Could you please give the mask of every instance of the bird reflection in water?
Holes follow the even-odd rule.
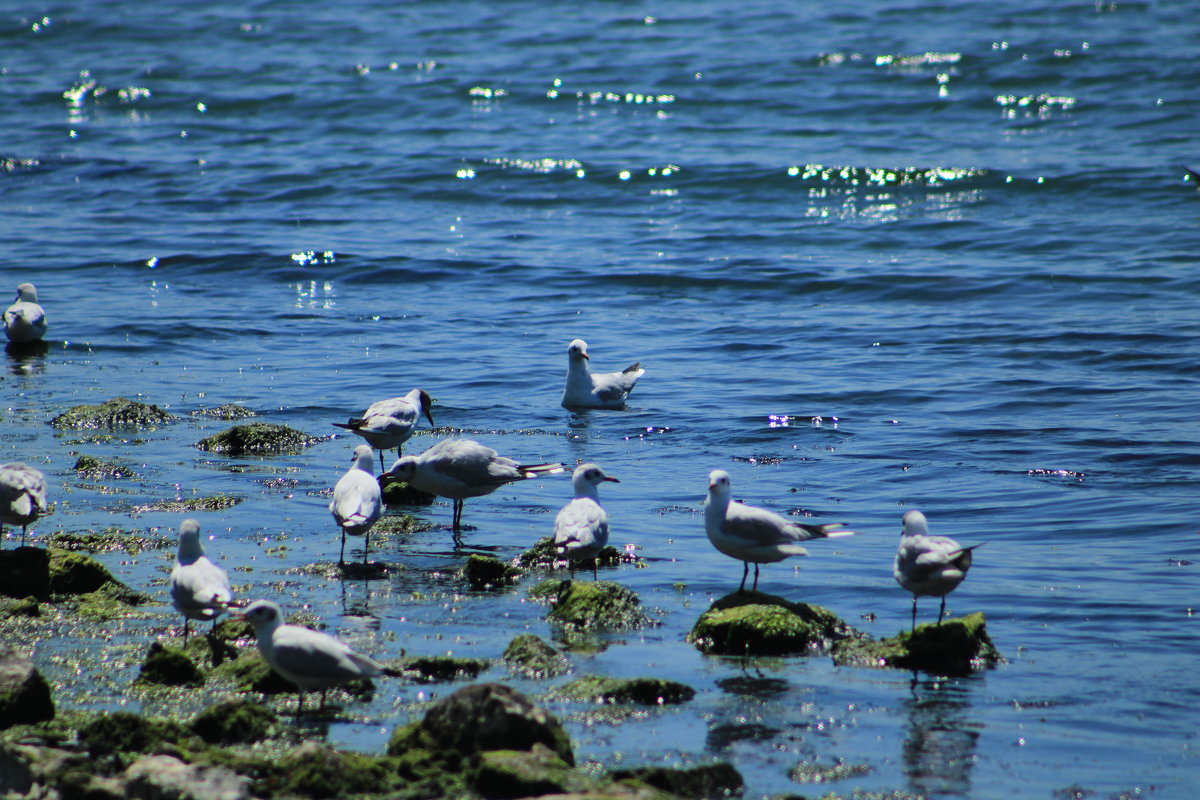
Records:
[[[912,790],[924,796],[968,795],[971,787],[971,772],[976,760],[977,743],[983,726],[972,716],[970,698],[973,678],[944,679],[914,674],[911,686],[912,697],[906,701],[908,723],[902,750],[904,768]]]

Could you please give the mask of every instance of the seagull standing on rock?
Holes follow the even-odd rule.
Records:
[[[362,444],[354,449],[354,463],[335,485],[329,508],[342,533],[339,565],[344,566],[344,548],[347,535],[364,536],[364,564],[369,554],[369,530],[382,515],[383,505],[380,485],[373,473],[373,457],[370,445]]]
[[[42,340],[47,328],[47,323],[43,307],[38,304],[37,290],[32,283],[22,283],[17,288],[17,295],[14,303],[7,308],[3,316],[5,332],[10,342],[14,344],[25,344]]]
[[[561,403],[564,408],[620,409],[625,407],[627,397],[645,371],[637,362],[620,372],[596,374],[590,372],[587,345],[583,339],[574,339],[568,345],[568,371]]]
[[[595,463],[585,463],[575,469],[572,479],[575,498],[561,509],[555,519],[554,545],[568,560],[572,570],[576,561],[593,560],[593,579],[597,578],[595,559],[608,542],[609,532],[606,512],[599,504],[598,487],[601,482],[621,482],[616,478],[608,475]]]
[[[322,632],[283,622],[282,610],[275,602],[260,599],[247,606],[236,618],[249,622],[254,628],[260,653],[269,666],[281,676],[298,687],[298,715],[303,709],[304,692],[318,690],[322,691],[321,710],[325,708],[327,690],[331,687],[363,678],[398,674],[368,657],[356,652],[339,639]]]
[[[39,470],[18,461],[0,465],[0,547],[3,542],[3,524],[22,525],[21,547],[25,544],[27,527],[48,510],[47,491],[43,473]]]
[[[710,472],[705,514],[706,534],[713,545],[719,552],[744,562],[743,578],[738,591],[743,591],[750,563],[755,563],[753,590],[757,590],[760,564],[778,562],[790,556],[808,554],[801,542],[817,539],[842,537],[854,535],[854,531],[844,529],[840,522],[816,525],[793,522],[775,513],[731,500],[730,476],[723,469]]]
[[[463,505],[466,498],[488,495],[507,483],[563,472],[565,467],[560,463],[522,465],[471,439],[447,439],[438,443],[418,456],[407,456],[397,459],[381,479],[392,477],[405,482],[416,489],[453,500],[452,525],[454,532],[460,530]]]
[[[212,621],[215,630],[216,619],[233,601],[233,591],[227,574],[207,557],[200,539],[200,524],[194,519],[185,519],[179,527],[177,559],[170,576],[170,591],[174,608],[184,616],[184,644],[186,645],[191,620]]]
[[[381,472],[384,468],[384,450],[395,448],[397,459],[401,454],[401,445],[413,436],[420,414],[424,414],[432,426],[434,422],[431,415],[432,398],[423,389],[413,389],[405,396],[378,401],[371,404],[360,418],[350,418],[347,423],[332,423],[337,427],[345,429],[362,437],[379,452]]]
[[[901,539],[893,567],[894,578],[903,588],[913,594],[912,627],[914,632],[917,612],[917,600],[919,596],[933,596],[942,598],[937,625],[941,624],[946,608],[946,596],[963,581],[972,563],[972,551],[979,545],[963,548],[954,539],[944,536],[933,536],[929,534],[926,517],[920,510],[910,510],[903,515]]]

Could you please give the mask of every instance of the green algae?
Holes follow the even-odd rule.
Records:
[[[153,405],[148,405],[122,397],[117,397],[96,405],[77,405],[50,420],[50,425],[59,429],[108,429],[128,427],[137,428],[153,428],[171,422],[176,417]]]
[[[96,716],[78,729],[79,740],[93,757],[109,755],[127,756],[161,750],[164,744],[177,744],[191,735],[182,724],[170,720],[148,717],[129,712],[117,711]]]
[[[475,678],[490,666],[490,662],[483,659],[454,657],[450,656],[412,656],[400,660],[392,666],[404,677],[418,683],[429,683],[446,682]]]
[[[241,744],[255,742],[268,738],[280,721],[276,714],[260,704],[236,698],[232,698],[217,703],[200,712],[190,724],[190,730],[208,744],[219,745]]]
[[[918,626],[915,631],[902,631],[895,636],[875,641],[864,636],[848,639],[835,645],[832,653],[835,663],[842,665],[915,669],[937,674],[960,676],[979,669],[993,667],[1004,661],[987,634],[985,615],[979,611],[964,617],[945,620],[939,625],[930,623]]]
[[[199,441],[194,446],[203,451],[222,453],[226,455],[296,453],[321,440],[287,426],[262,422],[255,422],[242,425],[237,425]]]
[[[170,686],[198,686],[203,684],[206,679],[194,662],[182,650],[166,647],[158,642],[152,643],[142,664],[136,682]]]
[[[540,539],[516,558],[517,565],[526,569],[550,569],[563,566],[568,563],[556,545],[551,535]],[[579,563],[574,566],[575,570],[591,570],[594,562],[596,567],[610,567],[619,565],[623,559],[620,552],[611,546],[605,546],[592,561]]]
[[[554,677],[568,673],[572,668],[569,659],[559,651],[539,637],[531,633],[518,634],[511,640],[502,657],[512,671],[530,678],[541,678]]]
[[[522,570],[491,555],[471,553],[463,570],[463,575],[471,589],[480,591],[514,585],[519,579],[522,574]]]
[[[381,477],[380,482],[383,501],[385,505],[431,505],[436,499],[436,495],[412,487],[407,482]]]
[[[220,495],[206,497],[184,498],[158,501],[137,507],[134,512],[140,514],[160,512],[175,513],[208,512],[222,510],[235,506],[243,502],[244,498]]]
[[[551,794],[583,793],[599,788],[601,782],[575,769],[544,745],[536,744],[529,750],[494,750],[480,754],[479,762],[470,775],[469,782],[479,792],[488,798],[515,798],[538,797]]]
[[[40,605],[35,597],[29,596],[16,599],[0,598],[0,619],[17,618],[34,618],[41,615]]]
[[[258,652],[255,650],[246,652],[241,655],[214,668],[212,674],[217,677],[230,680],[239,692],[255,692],[267,695],[294,693],[298,690],[296,686],[274,672]]]
[[[826,608],[804,603],[795,603],[779,597],[755,592],[737,592],[716,601],[698,620],[686,639],[705,654],[738,655],[776,655],[809,653],[827,649],[834,642],[855,635],[854,630]]]
[[[657,678],[621,678],[593,675],[588,675],[555,688],[549,695],[550,699],[600,703],[629,703],[649,706],[684,703],[694,698],[695,689],[673,680]]]
[[[0,551],[0,594],[21,599],[28,597],[44,602],[56,597],[89,595],[99,592],[92,600],[97,602],[112,601],[129,605],[138,605],[150,601],[149,596],[131,589],[115,579],[107,568],[85,554],[56,548],[46,549],[26,547],[13,550]]]
[[[93,553],[123,551],[135,556],[144,550],[155,550],[173,548],[177,542],[177,538],[153,534],[146,532],[125,530],[114,526],[103,530],[59,531],[53,533],[45,540],[49,548]]]
[[[696,766],[689,769],[676,769],[658,766],[651,766],[618,770],[609,774],[612,779],[628,785],[643,783],[674,795],[690,798],[716,798],[740,795],[744,787],[744,779],[735,767],[725,761],[712,764]]]
[[[227,421],[259,416],[256,412],[234,403],[227,403],[215,407],[201,408],[189,412],[191,416],[212,418]]]
[[[95,480],[102,479],[119,479],[137,477],[137,473],[129,466],[116,460],[103,459],[85,454],[78,457],[72,469],[77,475]]]
[[[546,618],[570,630],[604,630],[609,631],[637,629],[655,623],[641,607],[640,600],[633,591],[617,583],[606,581],[568,581],[546,580],[529,591],[532,598],[548,600],[551,607]]]

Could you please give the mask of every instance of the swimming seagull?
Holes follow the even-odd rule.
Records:
[[[507,483],[566,471],[561,463],[522,465],[511,459],[500,455],[493,449],[470,439],[447,439],[436,444],[418,456],[399,457],[381,478],[393,477],[406,482],[414,488],[453,500],[453,529],[457,532],[460,528],[464,499],[489,494]]]
[[[723,470],[713,470],[709,476],[709,486],[705,515],[706,532],[710,541],[719,552],[744,562],[743,578],[738,591],[744,591],[744,585],[751,561],[756,565],[752,590],[756,590],[760,564],[777,562],[794,555],[807,555],[807,550],[799,543],[814,539],[833,538],[854,535],[854,531],[843,529],[842,523],[831,523],[819,525],[796,523],[772,512],[731,500],[730,476]]]
[[[595,559],[607,543],[609,534],[606,511],[598,504],[598,485],[603,482],[621,482],[616,478],[608,475],[595,463],[585,463],[575,469],[572,479],[575,498],[559,511],[555,519],[554,545],[567,558],[572,570],[575,561],[593,560],[594,579],[597,578]]]
[[[360,418],[350,418],[347,423],[332,423],[337,427],[345,429],[362,437],[373,447],[379,451],[381,470],[385,469],[383,450],[395,448],[397,459],[401,454],[401,445],[413,436],[420,414],[424,414],[432,426],[434,422],[431,415],[432,398],[425,390],[413,389],[406,396],[377,401],[370,405]]]
[[[325,707],[327,688],[363,678],[398,674],[368,657],[356,652],[340,640],[325,633],[290,624],[285,624],[280,606],[268,600],[259,600],[251,603],[235,617],[247,621],[254,627],[259,649],[264,659],[274,671],[299,688],[298,714],[302,712],[304,692],[318,690],[322,691],[321,710]]]
[[[645,371],[637,362],[620,372],[597,374],[590,373],[586,341],[575,339],[568,345],[568,371],[561,403],[564,408],[586,408],[619,409],[625,407],[625,400]]]
[[[21,547],[25,544],[27,526],[47,511],[46,486],[43,473],[38,469],[19,462],[0,465],[0,547],[3,542],[3,524],[22,525]]]
[[[41,340],[47,329],[47,323],[44,311],[38,300],[36,288],[30,283],[23,283],[18,286],[15,302],[6,309],[3,316],[5,331],[8,339],[15,344],[23,344]]]
[[[364,564],[369,552],[369,530],[382,514],[383,506],[380,485],[373,473],[373,459],[371,447],[361,443],[354,449],[354,463],[335,485],[329,508],[342,533],[339,565],[344,565],[344,548],[347,535],[364,536]]]
[[[962,548],[950,537],[929,535],[926,517],[919,510],[910,510],[903,515],[901,538],[893,569],[894,578],[906,590],[913,593],[912,628],[915,632],[918,596],[941,596],[941,606],[937,623],[941,624],[945,611],[945,597],[963,581],[972,563],[972,550],[981,545]]]
[[[207,558],[200,537],[200,525],[195,519],[185,519],[179,526],[177,560],[170,576],[170,591],[174,608],[185,617],[184,644],[188,641],[190,620],[212,621],[214,630],[217,617],[228,608],[233,599],[233,592],[227,573]]]

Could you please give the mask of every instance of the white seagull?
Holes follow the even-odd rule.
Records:
[[[406,396],[378,401],[370,405],[360,418],[350,418],[347,423],[332,423],[337,427],[345,429],[362,437],[379,452],[381,471],[384,467],[383,450],[396,448],[396,457],[400,457],[402,444],[411,438],[422,413],[434,425],[431,413],[432,398],[425,390],[413,389]]]
[[[47,329],[47,323],[44,311],[38,300],[36,288],[30,283],[23,283],[18,286],[15,302],[6,309],[3,316],[5,331],[8,339],[15,344],[23,344],[41,340]]]
[[[593,560],[594,580],[597,576],[594,559],[607,544],[609,535],[607,515],[599,503],[598,487],[601,482],[621,482],[616,478],[608,475],[595,463],[585,463],[575,469],[572,479],[575,497],[559,511],[555,519],[554,545],[567,558],[572,570],[575,561]]]
[[[364,564],[369,552],[369,530],[382,515],[383,505],[380,485],[373,473],[373,459],[371,447],[361,443],[354,449],[354,463],[335,485],[329,508],[342,533],[339,565],[344,565],[344,548],[347,535],[364,536]]]
[[[200,539],[200,525],[195,519],[185,519],[179,527],[177,559],[170,576],[170,591],[174,608],[185,617],[184,641],[186,645],[191,620],[212,621],[215,627],[217,617],[228,608],[233,599],[233,591],[227,574],[207,557]]]
[[[3,524],[22,525],[21,547],[25,544],[26,533],[28,525],[33,523],[39,516],[47,511],[46,486],[43,473],[38,469],[19,462],[0,465],[0,546],[3,542]]]
[[[645,371],[637,362],[620,372],[600,374],[590,373],[586,341],[575,339],[568,345],[568,370],[561,405],[566,408],[586,408],[619,409],[625,406],[626,398]]]
[[[705,515],[706,532],[710,541],[719,552],[744,562],[743,576],[739,591],[743,591],[750,563],[755,563],[754,583],[752,589],[756,591],[760,564],[777,562],[794,555],[807,555],[807,551],[800,543],[808,540],[851,536],[855,531],[844,529],[841,523],[831,523],[819,525],[796,523],[772,512],[731,500],[730,476],[723,470],[713,470],[709,476],[709,486]]]
[[[363,678],[397,674],[370,658],[356,652],[340,640],[325,633],[283,622],[283,612],[278,604],[266,600],[258,600],[247,606],[236,618],[246,620],[254,627],[259,649],[264,659],[274,671],[298,687],[299,698],[298,713],[302,712],[304,692],[318,690],[322,692],[321,709],[325,707],[326,692],[330,687]]]
[[[469,439],[447,439],[436,444],[418,456],[399,457],[381,478],[393,477],[406,482],[416,489],[451,499],[453,503],[453,530],[460,530],[463,505],[465,498],[487,495],[504,485],[516,481],[564,472],[563,464],[557,463],[522,465],[511,459],[497,454],[496,450]]]
[[[915,632],[918,596],[942,597],[937,625],[941,624],[945,611],[945,597],[963,581],[972,563],[972,552],[978,545],[964,548],[951,538],[943,536],[930,536],[926,518],[920,510],[910,510],[903,515],[901,539],[893,567],[893,574],[899,585],[913,594],[912,628]]]

